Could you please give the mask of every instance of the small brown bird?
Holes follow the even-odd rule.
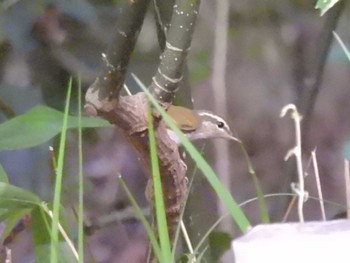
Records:
[[[229,126],[224,119],[213,113],[209,111],[201,110],[191,110],[183,107],[177,106],[170,106],[167,112],[172,119],[178,127],[191,141],[204,139],[219,138],[227,139],[232,140],[238,140],[233,135],[231,130]],[[179,144],[180,141],[177,135],[170,129],[168,129],[168,136]]]

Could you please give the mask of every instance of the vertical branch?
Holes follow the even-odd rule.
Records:
[[[215,40],[214,44],[213,67],[212,86],[215,112],[224,117],[228,115],[227,109],[226,80],[226,69],[227,47],[228,20],[229,12],[229,0],[223,0],[221,1],[217,1],[216,8]],[[230,188],[231,183],[228,142],[223,140],[215,142],[216,169],[223,184]],[[230,233],[233,227],[232,222],[228,217],[221,222],[221,229],[226,232]],[[227,213],[225,206],[219,201],[218,206],[219,217],[221,217]]]
[[[333,31],[335,30],[341,14],[345,7],[345,1],[341,1],[330,10],[326,19],[324,26],[321,31],[319,37],[318,46],[318,50],[316,48],[314,69],[312,74],[312,83],[310,87],[306,87],[301,96],[298,100],[298,107],[303,118],[303,136],[306,136],[309,127],[311,116],[313,111],[317,96],[321,87],[323,78],[324,70],[326,64],[326,60],[333,40]]]
[[[160,64],[150,86],[150,91],[157,100],[164,103],[172,103],[174,97],[180,82],[183,78],[183,69],[187,55],[188,50],[189,51],[200,2],[199,0],[176,0],[173,8],[173,12],[170,26],[168,32],[164,51],[161,56]]]
[[[154,0],[155,18],[156,22],[158,39],[159,45],[162,51],[164,51],[169,28],[171,24],[172,13],[173,11],[174,0]],[[191,88],[189,81],[189,77],[188,66],[186,62],[183,68],[183,78],[179,85],[180,91],[176,94],[175,103],[184,106],[188,108],[193,108]]]
[[[317,149],[313,150],[311,154],[312,156],[312,161],[315,175],[316,183],[318,194],[319,201],[320,205],[322,220],[325,221],[326,221],[326,216],[325,211],[324,202],[321,185],[320,180],[319,172],[318,167],[316,155],[316,150]]]
[[[161,49],[163,52],[165,48],[165,44],[167,36],[167,32],[170,25],[171,20],[173,11],[174,0],[153,0],[154,4],[155,13],[155,17],[157,30],[158,41]]]
[[[96,109],[106,108],[114,101],[118,99],[119,92],[124,82],[127,67],[139,33],[141,29],[146,11],[150,0],[134,0],[123,7],[116,26],[116,34],[113,39],[107,50],[107,52],[102,54],[103,67],[99,75],[94,82],[89,88],[86,94],[86,101],[88,104],[84,105],[92,115],[97,115],[92,108],[87,105],[92,104]]]

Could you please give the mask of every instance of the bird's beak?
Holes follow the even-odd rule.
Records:
[[[241,140],[240,140],[234,136],[232,135],[231,134],[228,138],[228,139],[233,140],[239,143],[241,143]]]
[[[237,137],[234,136],[232,131],[231,130],[227,137],[227,139],[237,141],[235,142],[241,143],[241,139],[240,141]]]

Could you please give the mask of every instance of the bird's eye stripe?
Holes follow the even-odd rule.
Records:
[[[220,122],[224,124],[224,126],[229,127],[229,126],[225,121],[225,120],[216,115],[209,112],[200,112],[199,114],[200,116],[204,116],[215,119],[218,123]]]

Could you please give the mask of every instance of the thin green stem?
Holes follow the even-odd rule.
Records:
[[[84,204],[83,195],[84,191],[83,176],[83,164],[82,141],[82,122],[81,118],[82,114],[81,109],[82,105],[81,100],[81,80],[79,77],[78,84],[78,146],[79,172],[78,170],[79,176],[79,184],[78,203],[79,201],[78,208],[78,246],[79,258],[79,262],[83,263],[84,261],[84,228],[83,224],[84,220]]]
[[[60,138],[59,152],[57,164],[57,168],[55,172],[56,176],[55,185],[53,205],[53,214],[51,232],[51,247],[50,262],[54,263],[58,262],[58,251],[59,229],[59,225],[60,203],[62,189],[63,169],[65,151],[66,139],[66,135],[68,123],[68,114],[69,110],[71,93],[72,85],[72,79],[70,79],[68,86],[66,101],[65,110],[63,121],[62,130]]]

